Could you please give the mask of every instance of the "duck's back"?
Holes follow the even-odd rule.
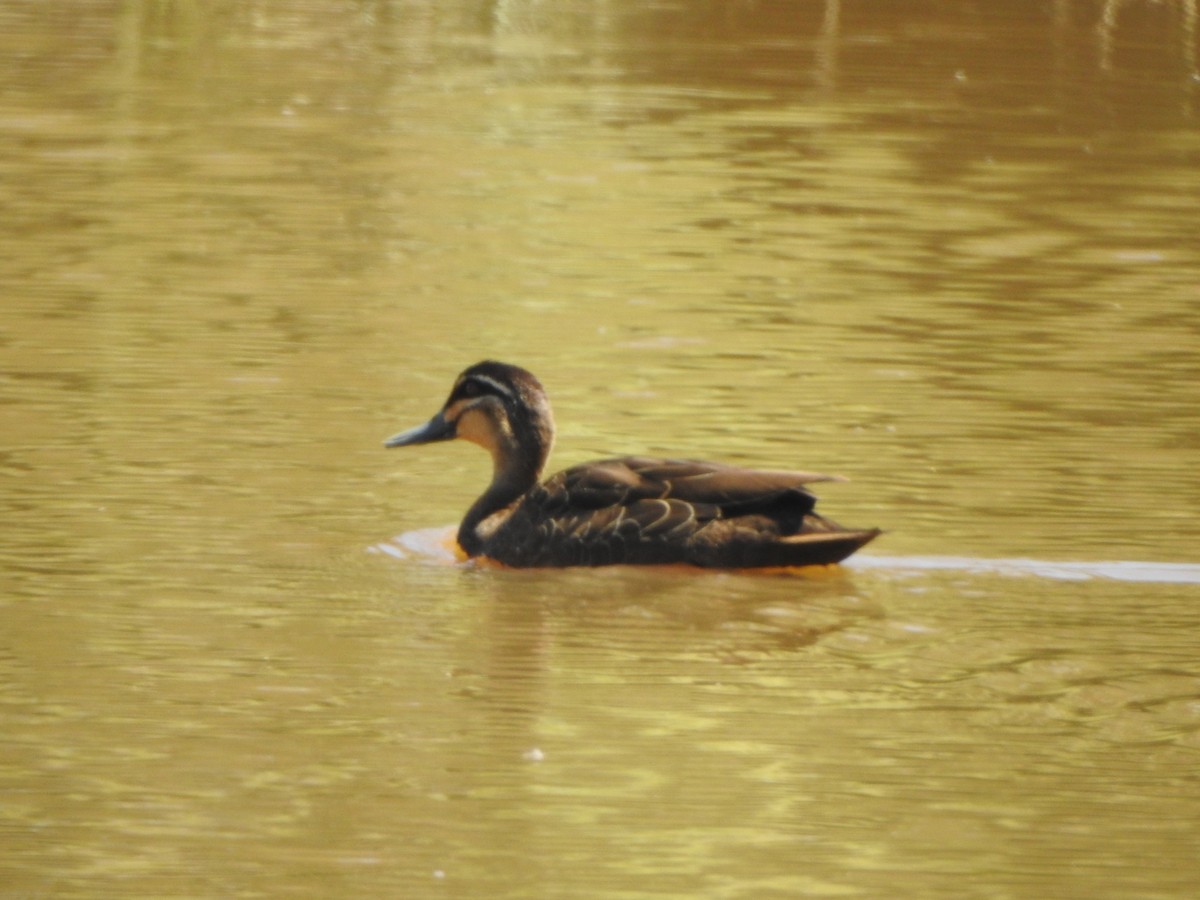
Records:
[[[511,511],[492,524],[490,532],[482,535],[484,555],[513,567],[546,566],[685,563],[713,567],[798,566],[839,562],[875,537],[879,530],[847,529],[814,513],[816,499],[804,485],[841,479],[819,474],[748,469],[706,462],[637,457],[604,459],[564,470],[531,490]]]

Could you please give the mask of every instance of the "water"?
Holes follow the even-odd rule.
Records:
[[[1200,647],[1196,382],[1200,373],[1200,144],[1196,12],[1189,2],[644,4],[453,3],[9,3],[0,14],[0,176],[5,206],[0,257],[0,896],[918,897],[1190,897],[1200,870]],[[554,467],[614,453],[664,453],[842,473],[852,481],[821,487],[821,508],[839,520],[888,532],[844,569],[785,575],[623,569],[515,572],[454,562],[443,537],[487,480],[488,460],[470,445],[382,450],[381,439],[432,414],[460,369],[485,356],[522,363],[546,382],[560,423]]]

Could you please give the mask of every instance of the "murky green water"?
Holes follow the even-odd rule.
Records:
[[[1193,2],[762,3],[176,2],[6,3],[0,17],[0,897],[1188,897],[1200,875],[1200,413],[1200,79]],[[560,426],[555,466],[613,453],[664,453],[839,472],[854,480],[821,491],[829,515],[889,533],[845,570],[795,577],[628,569],[513,572],[448,564],[436,540],[484,486],[489,462],[469,445],[383,451],[381,438],[434,412],[459,369],[488,355],[528,366],[549,386]]]

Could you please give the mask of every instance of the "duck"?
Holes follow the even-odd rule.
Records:
[[[847,528],[815,512],[816,496],[807,488],[812,483],[844,481],[842,477],[803,472],[753,469],[697,460],[632,456],[602,459],[573,466],[542,480],[542,474],[555,440],[555,421],[545,388],[531,372],[511,364],[486,359],[460,372],[442,408],[425,423],[393,435],[383,443],[389,449],[462,439],[482,446],[492,456],[493,474],[489,486],[468,509],[457,531],[457,543],[468,559],[484,558],[514,568],[631,564],[654,565],[677,564],[730,569],[837,564],[882,533],[878,528]]]

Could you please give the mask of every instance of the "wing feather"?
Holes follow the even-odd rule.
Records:
[[[611,506],[627,506],[646,500],[674,500],[718,508],[713,517],[765,514],[780,521],[785,533],[798,527],[798,519],[813,509],[816,500],[804,486],[817,482],[842,480],[837,476],[777,470],[755,470],[709,462],[643,457],[624,457],[607,459],[571,468],[552,478],[545,487],[562,499],[564,509],[598,510]]]

